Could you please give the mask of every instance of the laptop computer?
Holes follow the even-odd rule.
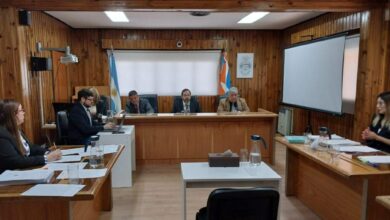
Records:
[[[110,129],[105,129],[102,131],[100,132],[112,132],[114,134],[120,134],[125,132],[122,129],[124,122],[126,114],[122,114],[124,115],[121,118],[121,120],[119,126],[114,127],[116,128]]]

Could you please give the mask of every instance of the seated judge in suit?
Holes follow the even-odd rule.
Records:
[[[128,96],[128,100],[126,104],[126,111],[127,113],[136,114],[143,114],[148,113],[146,114],[154,113],[153,107],[151,105],[147,99],[140,98],[135,90],[133,90],[129,92]]]
[[[231,87],[228,93],[228,97],[220,100],[217,112],[249,112],[250,110],[246,103],[245,99],[244,98],[240,98],[238,94],[238,89],[235,87]]]
[[[188,89],[186,88],[182,90],[181,95],[181,99],[175,99],[174,102],[173,109],[173,113],[196,113],[201,112],[199,103],[197,101],[195,98],[191,99],[191,91]]]
[[[390,153],[390,92],[384,92],[379,94],[377,98],[376,113],[373,117],[372,121],[369,127],[362,132],[362,137],[366,142],[368,146]]]
[[[55,150],[51,152],[40,146],[32,144],[23,133],[20,127],[23,123],[25,113],[20,103],[12,100],[7,100],[1,101],[0,99],[0,174],[6,170],[19,169],[43,165],[48,162],[57,160],[61,158],[61,150]]]
[[[78,92],[78,103],[74,105],[69,115],[69,128],[68,132],[69,140],[70,144],[86,144],[91,135],[96,135],[100,131],[107,129],[111,129],[115,126],[111,123],[108,123],[103,126],[98,124],[93,120],[89,109],[92,105],[94,101],[93,93],[88,89],[83,89]]]

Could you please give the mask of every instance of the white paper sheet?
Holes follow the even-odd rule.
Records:
[[[64,184],[38,184],[21,194],[23,196],[54,196],[67,197],[71,197],[78,193],[85,185]]]
[[[374,152],[378,152],[379,150],[366,146],[339,146],[339,151],[344,152],[361,152],[365,153]]]
[[[50,163],[46,165],[42,168],[45,168],[49,170],[58,171],[62,171],[67,170],[68,165],[71,164],[75,164],[73,163]],[[79,169],[83,169],[87,164],[86,162],[82,162],[78,163],[79,165]]]
[[[358,157],[361,161],[370,163],[375,164],[390,164],[390,156],[360,156]]]
[[[81,156],[79,155],[67,155],[65,156],[61,156],[63,157],[59,160],[50,162],[48,163],[57,163],[72,162],[80,162],[81,160]]]
[[[79,170],[79,178],[83,179],[88,178],[97,178],[105,176],[106,172],[107,172],[107,168],[103,168],[105,169],[85,169]],[[64,171],[56,178],[59,179],[67,179],[68,177],[68,172]]]
[[[361,144],[358,142],[347,139],[330,139],[332,140],[327,140],[326,142],[327,144],[332,146],[337,145],[352,146],[356,146]]]

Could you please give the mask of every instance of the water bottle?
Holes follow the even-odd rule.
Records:
[[[99,136],[95,135],[97,136],[91,136],[90,140],[91,148],[89,160],[89,164],[91,168],[103,168],[104,166],[104,150],[103,146],[98,144]]]
[[[251,166],[259,166],[261,163],[261,158],[260,143],[261,137],[258,135],[251,135],[251,149],[249,157],[249,162]]]

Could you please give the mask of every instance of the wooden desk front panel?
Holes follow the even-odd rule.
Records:
[[[274,150],[275,118],[268,118],[228,119],[223,120],[217,119],[198,120],[194,118],[190,119],[160,120],[156,118],[143,121],[139,120],[126,119],[126,124],[131,124],[135,125],[136,133],[136,155],[137,161],[142,163],[155,162],[172,162],[174,163],[184,161],[206,161],[208,157],[208,153],[215,152],[223,152],[230,148],[234,152],[239,153],[241,148],[246,148],[250,152],[250,134],[259,134],[264,138],[268,145],[268,149],[261,149],[263,159],[268,162],[273,163]]]
[[[290,144],[283,139],[279,137],[275,140],[287,146],[286,163],[286,196],[295,196],[322,218],[325,219],[370,219],[374,220],[379,219],[390,219],[389,212],[379,204],[375,202],[375,196],[383,194],[390,194],[390,171],[382,171],[366,165],[356,160],[344,155],[340,155],[337,162],[332,162],[329,153],[314,151],[302,145]]]

